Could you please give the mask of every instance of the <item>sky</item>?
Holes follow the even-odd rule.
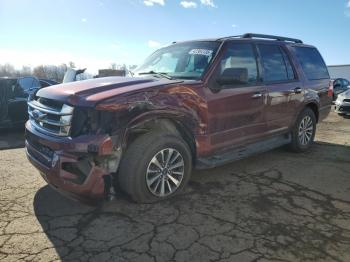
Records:
[[[25,65],[52,64],[56,65],[72,61],[79,67],[87,67],[89,72],[95,72],[99,68],[108,68],[112,63],[129,65],[140,64],[146,57],[157,49],[174,41],[237,35],[249,32],[282,35],[301,39],[306,43],[314,45],[319,49],[328,65],[341,64],[350,64],[350,0],[185,0],[39,0],[0,0],[0,64],[8,62],[19,68]]]

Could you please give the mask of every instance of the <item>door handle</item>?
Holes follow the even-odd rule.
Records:
[[[251,98],[256,99],[261,98],[263,96],[262,93],[258,92],[258,93],[253,94]]]
[[[297,87],[293,90],[295,94],[299,94],[302,93],[302,88],[298,87]]]

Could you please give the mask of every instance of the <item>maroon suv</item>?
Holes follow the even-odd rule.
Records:
[[[296,39],[254,34],[239,36],[174,43],[155,52],[135,71],[133,77],[110,77],[63,84],[41,89],[32,100],[28,102],[30,119],[26,125],[26,144],[27,156],[48,183],[61,192],[83,201],[93,201],[105,198],[116,185],[138,202],[153,202],[170,197],[180,192],[189,180],[192,168],[209,168],[287,144],[296,152],[302,152],[310,148],[313,142],[317,123],[327,116],[331,108],[332,90],[326,65],[316,48]]]

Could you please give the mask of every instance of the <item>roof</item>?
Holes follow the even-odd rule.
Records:
[[[208,41],[213,42],[211,41],[221,42],[229,40],[244,40],[265,41],[277,41],[281,43],[292,43],[297,44],[304,45],[303,41],[299,39],[281,36],[271,35],[261,34],[251,33],[247,33],[242,35],[229,36],[217,38],[200,39],[194,40],[185,41],[177,42],[173,42],[173,44],[179,43],[194,42],[204,41]]]

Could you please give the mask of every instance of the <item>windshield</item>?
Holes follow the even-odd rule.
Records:
[[[191,42],[176,44],[163,48],[158,50],[148,57],[143,65],[136,69],[134,73],[137,75],[143,75],[148,74],[161,76],[163,74],[172,78],[187,79],[200,79],[210,64],[217,51],[220,44],[220,42],[208,41],[199,42]]]

